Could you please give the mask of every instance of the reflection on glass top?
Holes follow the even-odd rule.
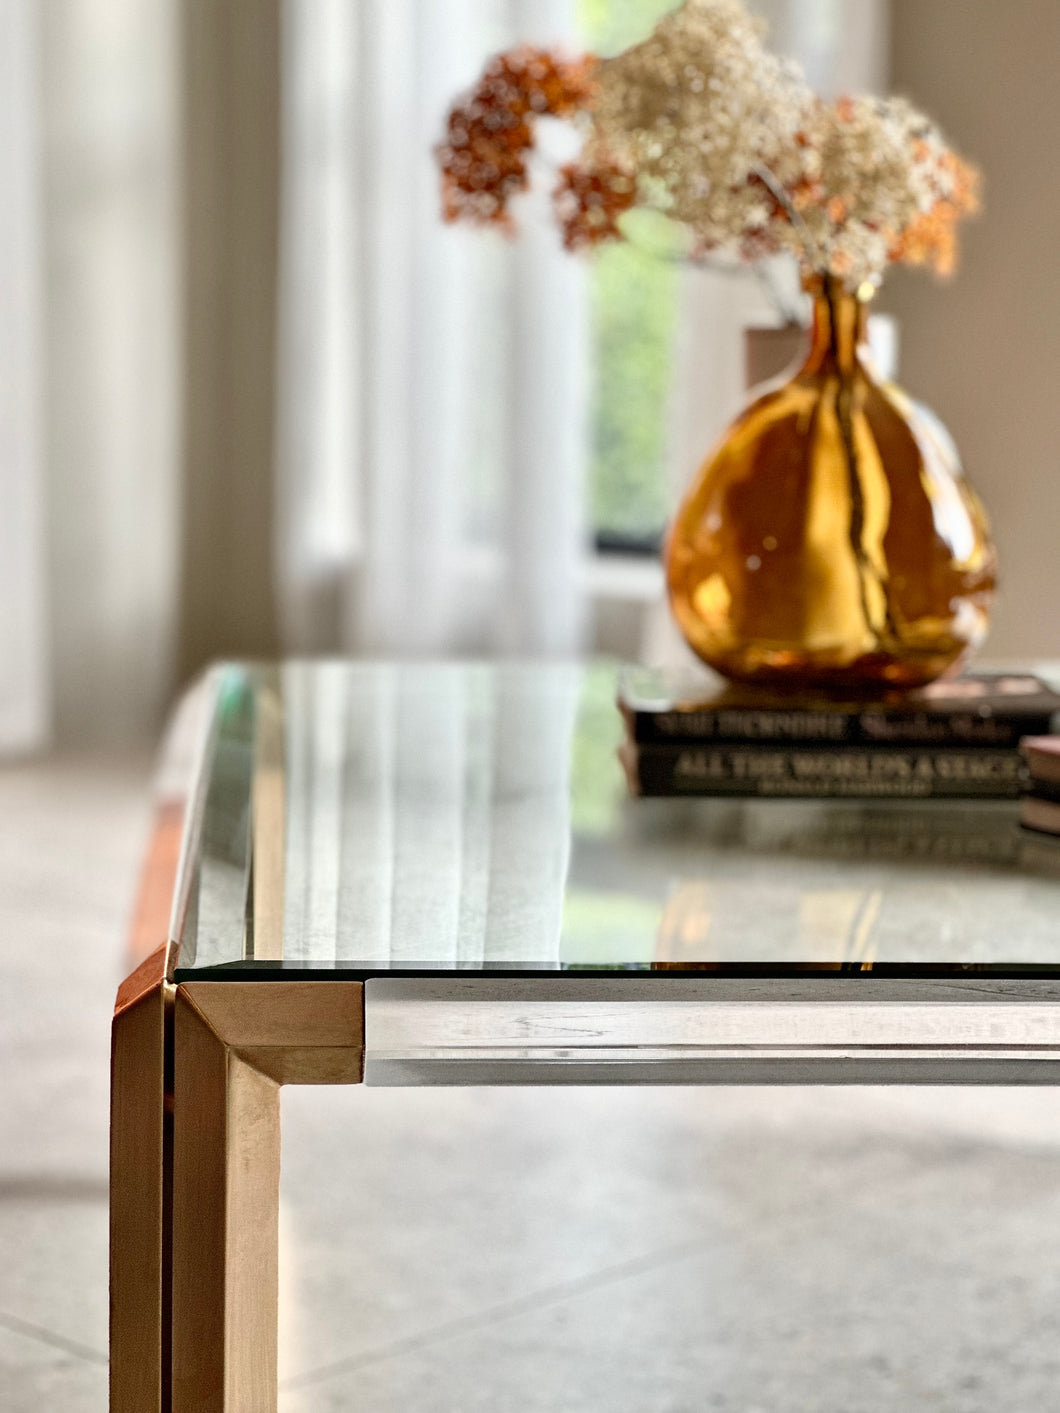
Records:
[[[781,974],[802,969],[882,970],[979,968],[1060,974],[1060,843],[1020,831],[1013,803],[630,799],[615,752],[623,732],[610,667],[297,663],[275,668],[224,666],[212,675],[215,710],[197,797],[193,804],[174,926],[180,945],[178,980],[221,967],[220,975],[316,971],[361,976],[397,971],[582,972],[710,969]]]

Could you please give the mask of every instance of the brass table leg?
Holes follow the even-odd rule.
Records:
[[[277,1399],[277,1245],[280,1148],[279,1085],[228,1047],[181,988],[177,993],[175,1022],[173,1182],[173,1413],[273,1413]]]
[[[363,1075],[363,986],[358,982],[191,982],[177,986],[174,1018],[173,1181],[172,1198],[172,1413],[274,1413],[277,1402],[277,1267],[280,1148],[279,1088],[282,1083],[343,1084],[360,1082]]]
[[[173,989],[164,982],[164,952],[161,948],[130,976],[119,992],[112,1026],[110,1191],[110,1413],[168,1413],[168,1275],[165,1257],[166,1160],[165,1071],[166,1033]]]

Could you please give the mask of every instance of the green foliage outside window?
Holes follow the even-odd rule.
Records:
[[[591,521],[596,534],[606,540],[649,542],[661,532],[670,511],[664,469],[667,428],[667,408],[677,311],[678,268],[671,262],[645,253],[628,244],[604,247],[594,255],[591,282],[595,379],[589,488]],[[661,15],[673,7],[673,0],[580,0],[579,20],[586,43],[595,52],[606,55],[644,38]]]

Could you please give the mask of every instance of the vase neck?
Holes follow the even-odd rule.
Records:
[[[828,276],[815,281],[810,290],[814,300],[810,350],[803,372],[833,371],[842,374],[853,374],[859,366],[858,350],[866,335],[867,310],[865,301],[846,289],[840,281]]]

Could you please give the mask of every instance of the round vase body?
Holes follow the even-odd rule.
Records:
[[[702,468],[672,525],[666,553],[671,608],[684,637],[700,658],[728,678],[783,687],[865,692],[924,685],[960,663],[986,635],[996,576],[996,558],[984,509],[965,480],[953,442],[939,420],[895,387],[877,382],[863,346],[866,310],[856,297],[827,280],[816,292],[810,356],[792,379],[765,389],[740,416]]]

